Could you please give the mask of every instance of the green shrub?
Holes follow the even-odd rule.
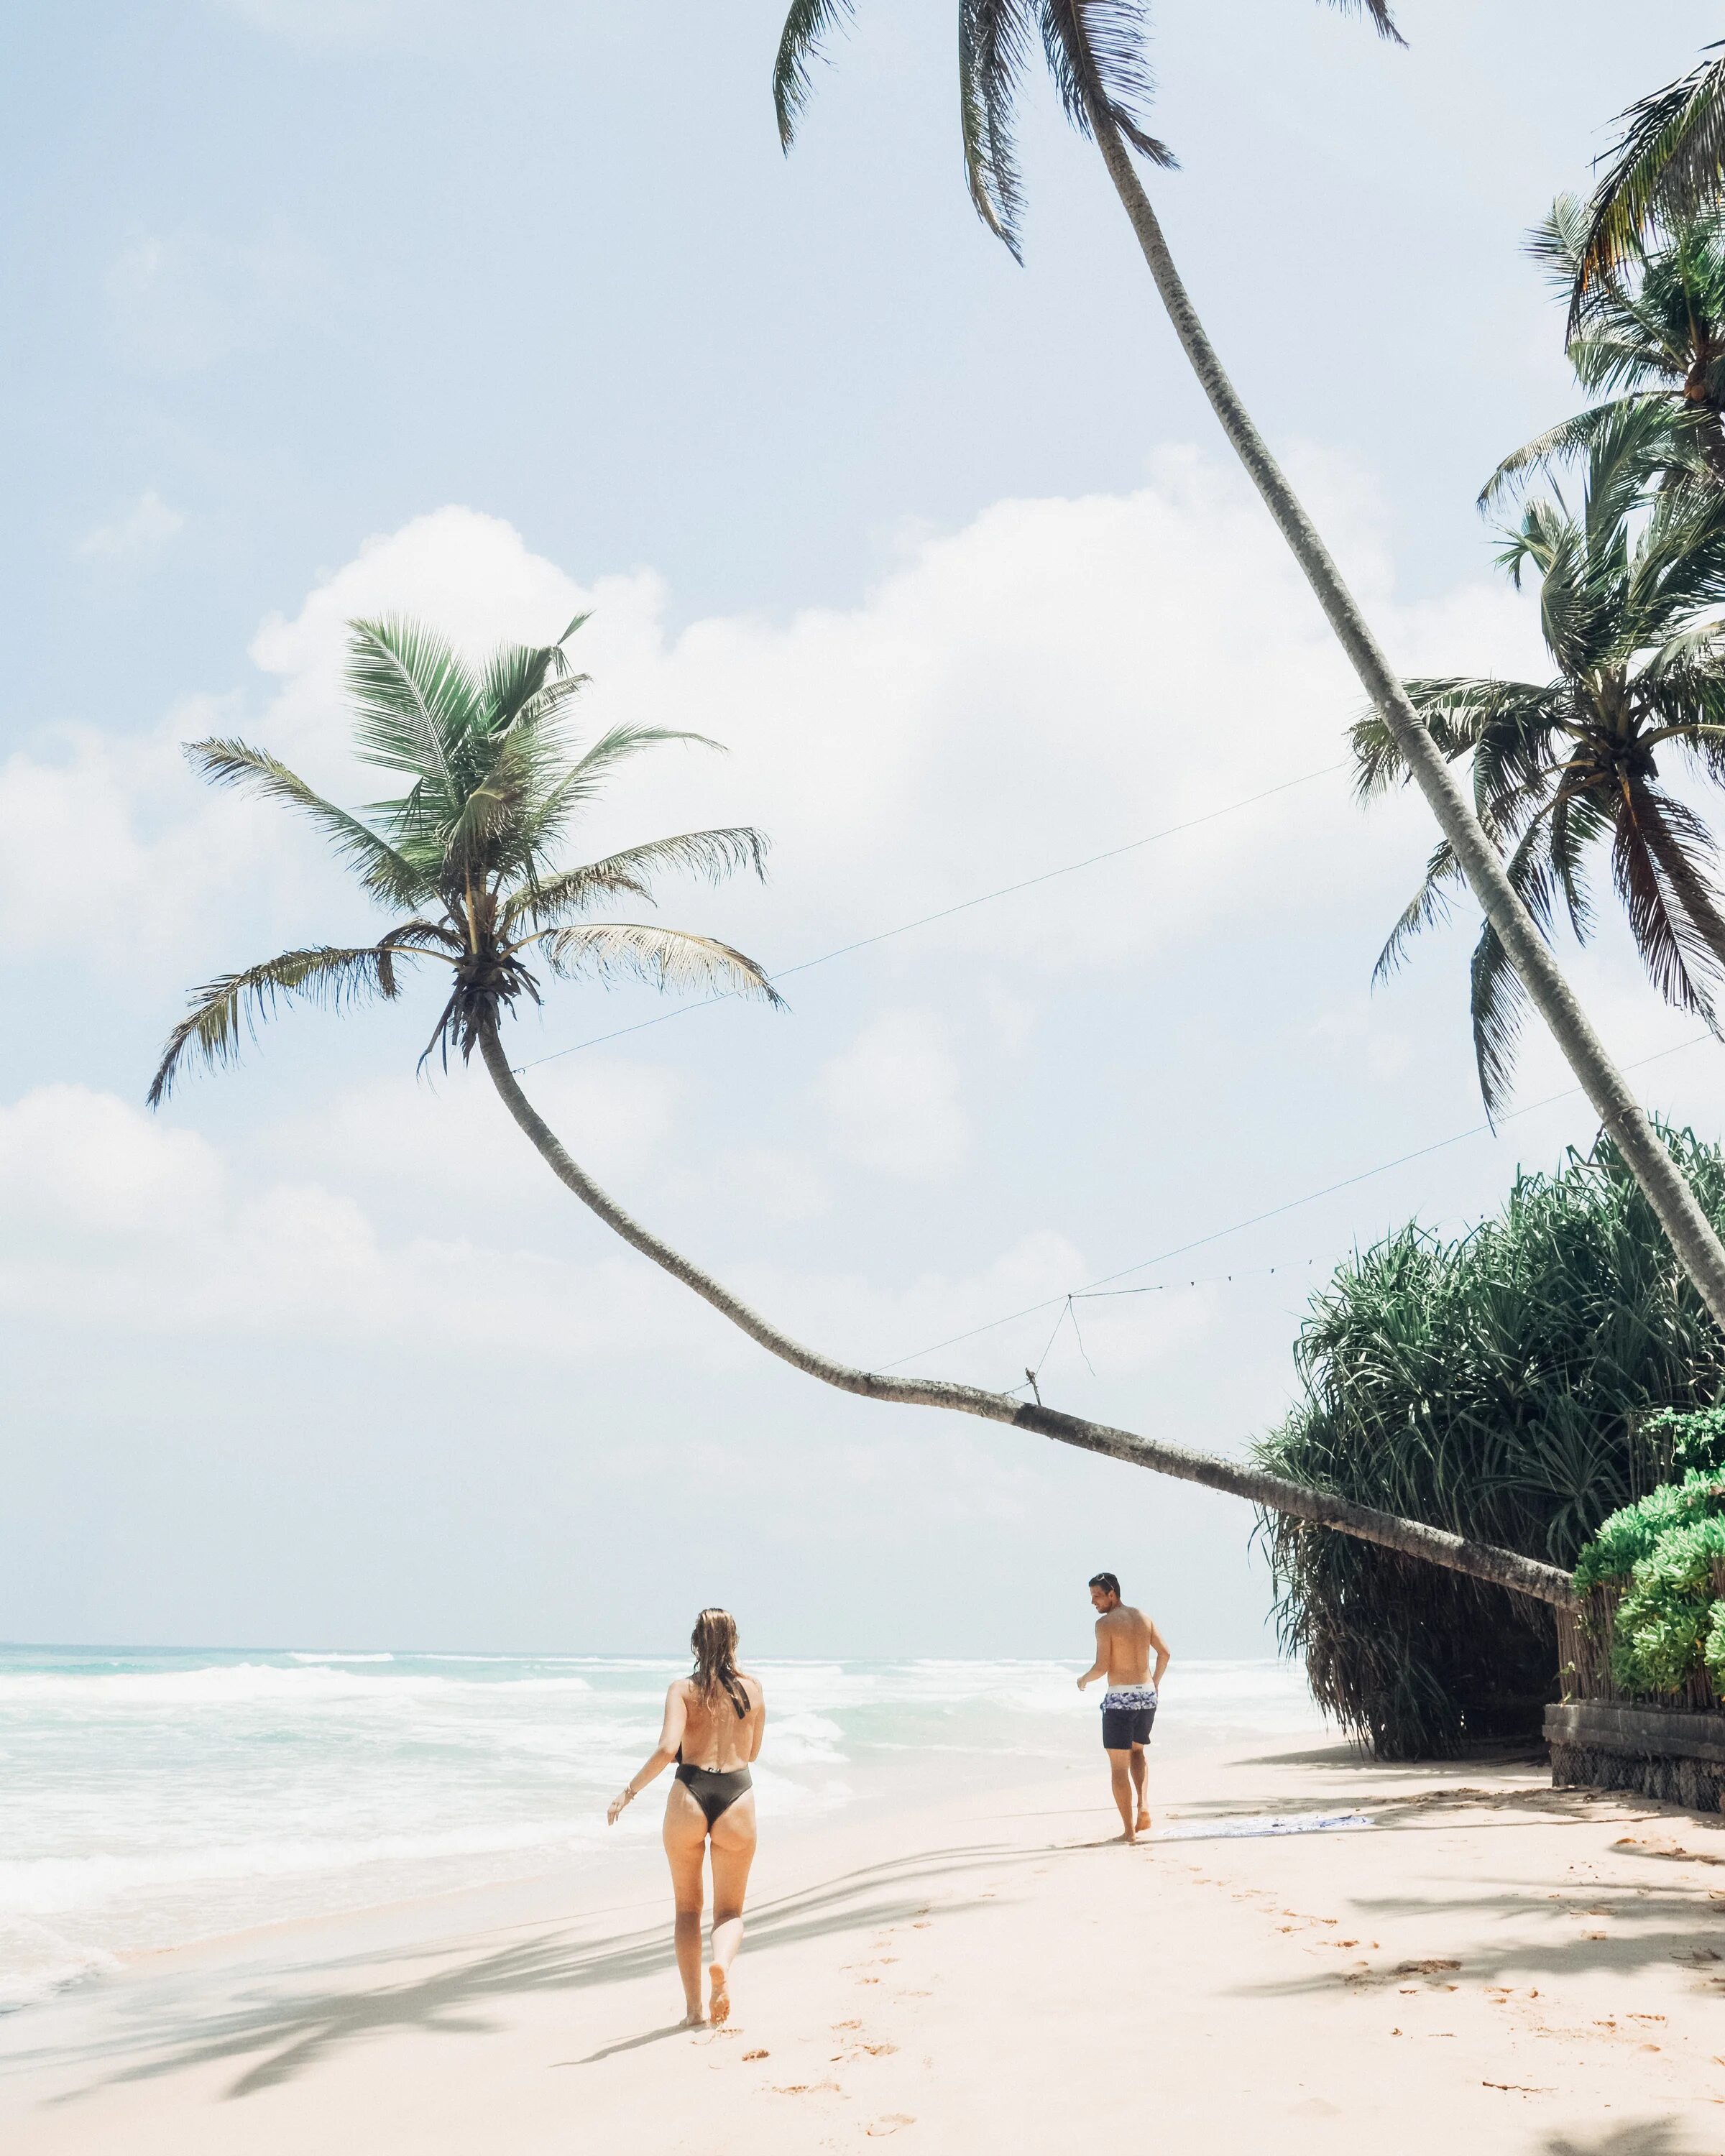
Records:
[[[1703,1651],[1704,1662],[1716,1691],[1722,1697],[1725,1697],[1725,1600],[1715,1600],[1712,1605]]]
[[[1702,1412],[1651,1438],[1646,1429],[1661,1410],[1705,1410],[1725,1395],[1725,1341],[1681,1270],[1649,1206],[1607,1140],[1548,1174],[1522,1174],[1498,1215],[1453,1239],[1409,1224],[1355,1255],[1313,1299],[1295,1353],[1298,1388],[1292,1413],[1254,1449],[1259,1463],[1292,1479],[1571,1568],[1606,1518],[1667,1475],[1681,1442],[1681,1470],[1725,1468],[1725,1414]],[[1260,1521],[1276,1576],[1281,1638],[1303,1656],[1317,1697],[1386,1758],[1441,1755],[1470,1738],[1538,1733],[1544,1703],[1556,1694],[1558,1653],[1551,1612],[1520,1597],[1279,1515]],[[1674,1152],[1708,1216],[1725,1225],[1725,1156],[1686,1132],[1667,1132]],[[1625,1578],[1655,1538],[1635,1531],[1629,1546],[1597,1549],[1593,1578]]]
[[[1577,1592],[1584,1594],[1600,1584],[1627,1579],[1643,1562],[1651,1558],[1664,1537],[1673,1529],[1722,1512],[1719,1475],[1708,1469],[1692,1469],[1681,1483],[1662,1484],[1644,1497],[1610,1514],[1581,1553],[1574,1569]]]
[[[1656,1450],[1668,1447],[1674,1471],[1680,1473],[1692,1468],[1725,1470],[1725,1406],[1689,1411],[1663,1409],[1641,1419],[1641,1435]]]

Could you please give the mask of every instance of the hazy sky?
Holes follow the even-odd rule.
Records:
[[[432,988],[385,1015],[284,1017],[236,1071],[191,1081],[157,1118],[141,1101],[187,986],[289,944],[367,933],[370,918],[305,830],[196,786],[177,744],[215,728],[260,740],[347,800],[379,790],[346,756],[336,670],[351,614],[412,608],[473,646],[555,634],[580,605],[592,726],[634,716],[699,728],[732,752],[663,752],[621,780],[583,844],[747,819],[775,841],[766,889],[665,886],[661,911],[783,966],[1218,809],[1215,821],[797,977],[788,1015],[726,1005],[543,1063],[527,1082],[570,1146],[629,1207],[811,1341],[877,1365],[1288,1204],[1481,1123],[1466,1027],[1464,919],[1374,996],[1370,966],[1431,842],[1416,803],[1360,815],[1336,766],[1358,695],[1184,372],[1099,165],[1035,88],[1026,115],[1027,267],[983,234],[963,193],[947,0],[865,0],[787,163],[767,99],[774,0],[620,8],[579,0],[103,0],[18,15],[3,76],[6,691],[0,891],[8,1022],[0,1040],[0,1353],[6,1372],[0,1635],[27,1640],[665,1649],[711,1599],[774,1652],[1081,1652],[1089,1572],[1112,1566],[1189,1654],[1259,1651],[1268,1596],[1244,1507],[983,1424],[841,1399],[775,1364],[621,1247],[552,1183],[480,1081],[414,1079]],[[1399,662],[1414,671],[1541,670],[1533,612],[1495,579],[1473,495],[1499,454],[1569,408],[1559,319],[1519,243],[1558,187],[1583,185],[1613,116],[1719,33],[1700,0],[1404,0],[1405,53],[1302,0],[1172,0],[1158,13],[1158,125],[1183,161],[1154,192],[1234,376],[1304,484]],[[1147,1269],[1055,1342],[1044,1398],[1189,1443],[1234,1450],[1286,1411],[1303,1300],[1350,1245],[1411,1214],[1454,1227],[1590,1129],[1572,1098]],[[1609,935],[1575,970],[1609,1040],[1630,1060],[1689,1040]],[[659,1014],[651,997],[562,989],[511,1044],[523,1063]],[[1045,1349],[1047,1310],[911,1365],[1004,1387]],[[1718,1051],[1700,1046],[1650,1066],[1645,1097],[1716,1132]],[[1561,1093],[1567,1074],[1530,1039],[1520,1099]]]

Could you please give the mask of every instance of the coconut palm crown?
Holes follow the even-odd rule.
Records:
[[[1479,497],[1486,508],[1531,475],[1583,455],[1625,403],[1642,403],[1664,414],[1671,430],[1669,445],[1654,457],[1671,482],[1698,475],[1716,482],[1725,480],[1725,215],[1716,208],[1696,213],[1679,223],[1663,244],[1648,249],[1632,239],[1622,270],[1590,282],[1567,353],[1583,390],[1603,400],[1538,436],[1502,462]],[[1530,236],[1529,251],[1566,295],[1581,275],[1589,228],[1589,212],[1576,197],[1565,194]]]
[[[1016,107],[1027,70],[1039,45],[1069,122],[1088,139],[1100,118],[1151,162],[1165,167],[1176,162],[1165,145],[1148,133],[1143,119],[1154,85],[1145,57],[1147,0],[957,0],[961,134],[967,182],[973,205],[983,223],[1019,259],[1023,187],[1016,149]],[[783,26],[772,81],[781,144],[788,151],[814,85],[811,66],[829,33],[855,12],[855,0],[792,0]],[[1368,15],[1384,35],[1398,39],[1388,0],[1328,0],[1344,13]]]
[[[521,997],[540,1002],[540,971],[560,978],[640,978],[662,988],[699,988],[780,1000],[757,963],[712,938],[651,924],[586,918],[596,908],[624,898],[652,903],[651,879],[662,870],[694,872],[716,882],[741,869],[763,871],[765,839],[750,828],[701,830],[648,842],[582,865],[558,865],[572,824],[621,763],[645,749],[673,740],[718,747],[698,734],[633,725],[615,726],[578,752],[567,732],[567,711],[588,678],[572,671],[566,648],[584,615],[548,646],[503,646],[475,673],[441,636],[407,619],[352,622],[346,677],[359,758],[405,778],[406,791],[354,814],[326,800],[275,757],[237,740],[208,739],[188,746],[189,760],[208,779],[299,810],[319,828],[375,902],[398,916],[373,944],[305,947],[215,979],[192,993],[189,1011],[172,1032],[147,1096],[153,1106],[166,1098],[187,1060],[224,1065],[280,999],[305,999],[336,1008],[400,995],[402,968],[427,963],[445,969],[449,992],[424,1054],[469,1057]]]
[[[1623,113],[1620,138],[1602,162],[1604,168],[1588,208],[1586,231],[1572,287],[1572,335],[1577,331],[1596,286],[1620,272],[1653,230],[1671,230],[1725,194],[1725,42],[1705,48],[1702,59],[1687,74],[1641,99]]]
[[[1657,410],[1630,403],[1617,409],[1591,444],[1581,511],[1572,515],[1559,495],[1532,502],[1498,557],[1518,583],[1529,572],[1539,578],[1542,633],[1556,670],[1547,683],[1458,678],[1410,680],[1407,691],[1448,758],[1470,758],[1476,814],[1503,851],[1510,882],[1548,936],[1559,900],[1578,937],[1586,938],[1594,921],[1585,878],[1589,856],[1609,847],[1614,882],[1645,968],[1668,1001],[1714,1024],[1713,991],[1725,974],[1725,921],[1712,883],[1714,840],[1700,817],[1661,781],[1660,760],[1676,754],[1715,783],[1725,781],[1725,490],[1658,487],[1645,459],[1666,422]],[[1489,920],[1473,954],[1471,993],[1474,1040],[1483,1096],[1494,1114],[1506,1101],[1524,993]],[[1378,978],[1398,965],[1413,935],[1445,916],[1462,877],[1447,842],[1432,854],[1422,886],[1396,925],[1377,964]],[[1406,776],[1400,749],[1375,711],[1352,729],[1358,792],[1368,799]]]

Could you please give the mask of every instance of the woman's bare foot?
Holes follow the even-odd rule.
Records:
[[[1136,1823],[1134,1831],[1135,1835],[1147,1835],[1152,1830],[1152,1818],[1147,1809],[1140,1810]]]
[[[721,2026],[728,2020],[731,2010],[726,1974],[721,1965],[714,1963],[709,1969],[710,1994],[709,2020],[713,2026]]]
[[[697,2007],[686,2014],[680,2025],[687,2030],[706,2026],[706,2017]]]

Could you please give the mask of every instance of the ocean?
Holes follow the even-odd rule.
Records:
[[[116,1967],[118,1957],[281,1921],[544,1872],[593,1871],[658,1830],[660,1789],[649,1791],[609,1833],[604,1804],[653,1748],[665,1686],[687,1663],[649,1658],[285,1650],[243,1651],[0,1648],[0,2010]],[[1096,1692],[1076,1693],[1077,1661],[927,1660],[895,1661],[751,1661],[767,1688],[770,1722],[755,1782],[762,1820],[807,1820],[873,1803],[935,1799],[1011,1776],[1043,1779],[1097,1753]],[[1158,1746],[1285,1738],[1322,1726],[1299,1669],[1281,1661],[1181,1661],[1171,1674],[1156,1732]]]

